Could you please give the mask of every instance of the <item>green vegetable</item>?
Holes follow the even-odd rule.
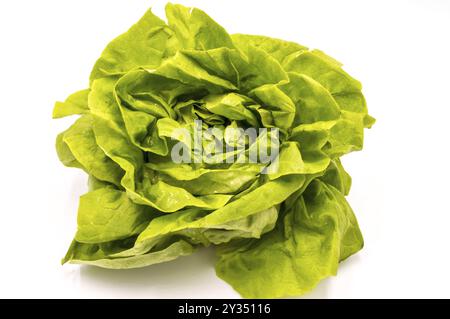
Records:
[[[56,103],[53,113],[54,119],[75,114],[81,115],[70,128],[58,135],[56,145],[58,155],[63,165],[83,169],[89,176],[89,192],[81,197],[78,214],[78,230],[63,262],[79,263],[119,269],[141,267],[170,260],[192,253],[196,248],[213,245],[218,249],[217,275],[232,285],[245,298],[267,298],[300,295],[314,288],[321,279],[336,274],[338,263],[363,248],[363,240],[355,216],[345,198],[350,189],[351,179],[340,162],[340,156],[363,148],[363,131],[375,122],[367,110],[360,83],[342,70],[340,63],[321,52],[294,43],[267,37],[228,33],[201,10],[170,4],[166,8],[168,24],[149,11],[129,31],[110,42],[92,69],[89,88],[75,93],[64,102]],[[195,134],[198,121],[202,122],[200,130],[222,134],[224,144],[235,148],[209,157],[202,154],[189,136],[175,135],[180,130]],[[239,139],[227,133],[229,128],[278,128],[278,140],[272,131],[254,139]],[[273,162],[251,161],[251,151],[270,146],[280,146]],[[173,151],[178,146],[194,155],[194,162],[174,162]],[[213,150],[217,134],[203,135],[201,147]]]

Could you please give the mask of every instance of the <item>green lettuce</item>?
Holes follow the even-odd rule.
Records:
[[[364,130],[375,122],[368,112],[360,83],[345,72],[340,63],[322,52],[295,43],[262,36],[230,34],[201,10],[168,3],[166,9],[167,23],[149,11],[130,29],[109,43],[91,72],[89,87],[69,96],[66,101],[55,103],[53,118],[80,115],[73,125],[57,136],[56,143],[57,154],[64,165],[84,170],[89,176],[89,192],[80,198],[77,233],[63,261],[117,269],[142,267],[187,255],[201,247],[214,245],[218,256],[216,271],[218,276],[233,286],[245,298],[269,298],[300,295],[314,288],[320,280],[336,273],[339,262],[363,248],[363,239],[353,212],[345,198],[350,189],[351,179],[341,164],[340,156],[362,149]],[[190,138],[173,136],[178,129],[195,132],[195,123],[200,120],[204,128],[223,133],[226,144],[241,147],[209,159],[200,154],[194,163],[179,163],[172,161],[171,152],[177,142],[196,154]],[[264,146],[264,139],[238,140],[225,134],[228,128],[279,128],[277,170],[270,163],[246,161],[226,162],[225,158],[249,159],[250,151]]]

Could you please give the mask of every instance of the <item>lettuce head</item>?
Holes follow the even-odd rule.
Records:
[[[345,197],[350,189],[351,179],[340,162],[340,156],[363,148],[363,131],[375,122],[369,115],[359,82],[343,71],[340,63],[323,53],[292,42],[262,36],[230,34],[201,10],[168,3],[166,8],[167,22],[154,15],[150,10],[129,30],[109,43],[93,67],[88,88],[70,95],[65,102],[55,103],[53,118],[79,114],[78,119],[56,138],[57,155],[64,165],[84,170],[89,176],[89,191],[79,199],[78,229],[63,262],[77,263],[117,269],[143,267],[185,256],[204,246],[213,246],[217,252],[216,273],[244,297],[269,298],[300,295],[314,288],[320,280],[337,273],[338,263],[363,248],[363,239],[354,214]],[[249,153],[264,146],[263,138],[241,139],[227,134],[229,128],[278,129],[276,169],[269,169],[273,163],[250,160]],[[189,135],[175,134],[180,131],[195,134],[197,122],[203,131],[218,133],[203,136],[200,145],[207,149],[222,135],[224,152],[215,156],[206,156],[199,152]],[[194,155],[194,161],[173,161],[173,149],[180,145]]]

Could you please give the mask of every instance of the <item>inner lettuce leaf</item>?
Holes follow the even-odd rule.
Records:
[[[168,3],[166,7],[167,23],[148,10],[142,18],[126,32],[109,43],[93,67],[88,87],[55,104],[53,118],[78,115],[73,125],[56,137],[57,156],[65,166],[83,169],[89,176],[89,191],[80,198],[77,232],[63,261],[116,269],[138,268],[172,260],[206,246],[216,247],[217,255],[216,273],[245,298],[271,298],[302,295],[315,287],[320,280],[336,274],[339,263],[363,248],[363,239],[355,216],[345,197],[350,192],[351,178],[342,165],[340,156],[363,149],[364,130],[376,122],[369,114],[360,83],[344,71],[341,63],[322,52],[292,42],[256,35],[230,34],[201,10]],[[241,139],[227,133],[229,128],[279,129],[278,152],[272,162],[252,161],[251,152],[269,145],[266,138]],[[225,152],[208,156],[199,153],[194,138],[198,122],[206,133],[200,143],[204,149],[213,150],[219,139]],[[172,153],[176,146],[193,153],[194,162],[173,161]],[[177,134],[180,130],[192,135]]]

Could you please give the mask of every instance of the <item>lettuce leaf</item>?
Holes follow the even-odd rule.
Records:
[[[335,188],[319,180],[314,180],[292,207],[282,209],[276,228],[259,239],[244,239],[220,246],[218,250],[219,259],[216,268],[217,275],[232,285],[243,297],[256,298],[270,298],[304,294],[316,286],[319,281],[331,275],[336,275],[339,262],[363,248],[363,240],[354,215],[343,195]]]

